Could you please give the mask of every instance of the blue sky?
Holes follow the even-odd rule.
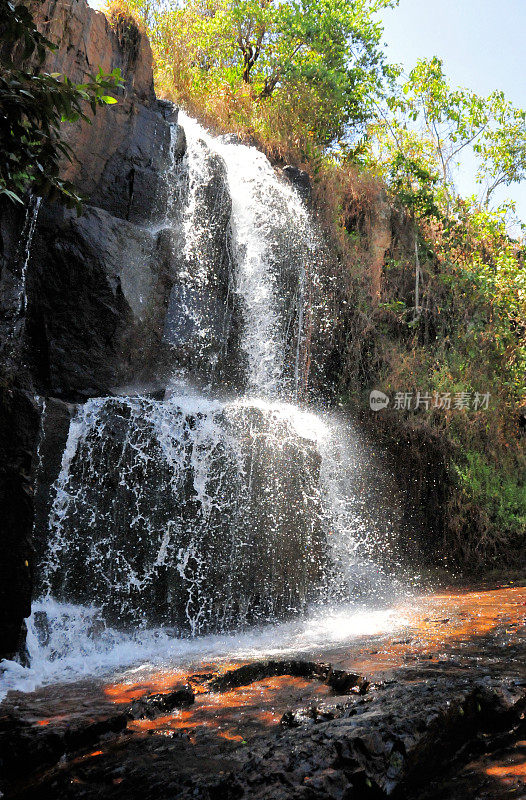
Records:
[[[427,58],[436,55],[443,59],[446,73],[451,83],[470,88],[481,94],[487,94],[496,89],[502,90],[511,101],[522,108],[526,108],[526,0],[401,0],[397,8],[382,12],[389,59],[395,63],[400,63],[409,71],[418,58]],[[504,187],[498,199],[510,197],[516,201],[519,216],[526,222],[526,181],[518,186]],[[468,194],[477,189],[466,175],[458,184],[462,192]]]

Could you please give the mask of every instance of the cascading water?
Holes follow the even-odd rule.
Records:
[[[21,356],[22,334],[25,325],[26,295],[26,280],[32,242],[36,226],[41,201],[40,197],[30,196],[26,205],[25,216],[18,244],[11,269],[5,270],[2,276],[2,287],[0,300],[1,316],[5,327],[0,338],[0,352],[5,361],[19,362]]]
[[[42,198],[32,196],[28,202],[25,220],[21,238],[23,249],[20,262],[20,286],[18,294],[17,313],[19,314],[23,312],[26,302],[26,279],[32,242],[35,230]]]
[[[160,623],[195,633],[232,628],[260,618],[275,618],[305,606],[321,582],[324,551],[319,508],[319,458],[308,425],[298,410],[244,398],[229,402],[219,402],[188,393],[160,402],[142,398],[105,398],[88,401],[72,424],[51,516],[50,553],[44,567],[44,584],[55,598],[87,605],[95,599],[108,618],[119,624]]]
[[[241,345],[247,360],[246,392],[275,399],[294,396],[300,378],[298,364],[301,339],[304,274],[315,270],[317,255],[316,239],[308,213],[298,194],[291,185],[279,181],[267,158],[258,150],[224,139],[214,138],[193,120],[181,114],[189,145],[190,174],[193,180],[204,179],[208,154],[212,152],[221,157],[225,165],[232,206],[233,257],[236,265],[236,292],[241,302],[243,325]],[[189,206],[186,221],[188,248],[199,252],[203,230],[193,222],[195,207]]]
[[[163,333],[173,355],[172,379],[162,401],[142,396],[95,398],[79,408],[71,424],[60,474],[55,484],[46,553],[41,571],[42,598],[35,606],[29,638],[34,662],[71,659],[71,653],[94,655],[97,664],[111,664],[109,649],[122,658],[123,637],[132,642],[135,630],[144,644],[175,636],[217,633],[290,616],[321,600],[340,601],[348,594],[351,576],[368,561],[371,537],[361,453],[353,437],[330,419],[296,405],[306,373],[308,338],[304,331],[307,281],[316,278],[321,251],[308,211],[293,186],[278,177],[263,153],[227,138],[214,138],[193,120],[180,113],[188,146],[182,163],[171,161],[167,173],[171,193],[164,219],[148,231],[152,236],[171,236],[173,284]]]

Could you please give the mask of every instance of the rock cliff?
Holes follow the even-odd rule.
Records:
[[[62,73],[78,83],[101,67],[106,73],[120,66],[125,84],[118,97],[118,105],[99,110],[91,124],[71,125],[66,133],[76,157],[64,167],[64,174],[87,199],[82,215],[48,203],[30,204],[25,214],[5,203],[0,209],[0,477],[0,659],[23,651],[23,619],[29,614],[33,575],[32,529],[34,513],[33,485],[41,428],[41,410],[45,405],[46,443],[40,467],[46,481],[53,481],[58,469],[57,451],[49,442],[64,442],[71,408],[66,403],[112,392],[131,377],[155,383],[160,377],[163,308],[168,304],[170,288],[163,246],[148,230],[166,204],[162,176],[168,159],[183,157],[184,136],[173,139],[168,122],[173,107],[155,100],[151,52],[147,38],[135,29],[132,40],[111,27],[104,15],[91,9],[85,0],[48,1],[32,6],[36,25],[59,47],[47,57],[43,70]],[[155,363],[155,375],[147,365]]]

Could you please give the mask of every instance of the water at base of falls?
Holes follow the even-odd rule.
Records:
[[[55,484],[45,556],[40,570],[41,598],[34,604],[28,635],[31,670],[12,663],[4,674],[6,684],[25,688],[143,662],[291,652],[393,627],[397,614],[388,610],[397,597],[397,589],[376,562],[374,552],[388,546],[393,510],[374,494],[380,470],[372,470],[369,449],[349,424],[297,404],[312,359],[309,350],[312,331],[305,332],[307,304],[312,325],[313,293],[307,299],[307,287],[319,284],[316,237],[305,206],[292,187],[279,179],[265,157],[253,148],[212,136],[193,120],[181,115],[188,146],[183,164],[171,163],[166,174],[178,199],[186,195],[186,206],[170,202],[160,230],[169,229],[184,248],[174,255],[172,292],[164,332],[175,355],[172,384],[163,400],[126,396],[95,398],[79,407],[71,425],[59,476]],[[228,329],[235,317],[239,329],[234,337]],[[243,379],[227,380],[231,367]],[[355,604],[362,598],[370,603],[369,610]],[[217,290],[220,272],[225,284]]]
[[[60,603],[48,598],[35,603],[28,624],[28,646],[32,661],[30,670],[15,662],[3,662],[0,683],[0,702],[8,690],[33,691],[40,686],[89,678],[112,680],[118,675],[120,679],[151,671],[170,672],[194,668],[202,663],[285,657],[323,658],[323,651],[343,646],[358,638],[385,633],[391,634],[408,624],[407,610],[398,605],[376,607],[366,604],[335,606],[327,610],[313,610],[300,619],[263,626],[254,626],[244,632],[212,634],[191,639],[182,638],[166,627],[144,629],[128,633],[105,626],[97,608]]]
[[[47,594],[62,602],[97,606],[106,622],[124,628],[163,624],[192,635],[224,631],[304,612],[311,603],[354,597],[369,558],[373,529],[363,454],[356,438],[334,421],[290,404],[247,397],[221,402],[188,390],[161,402],[142,397],[96,398],[82,405],[71,425],[60,474],[56,483],[42,581]]]

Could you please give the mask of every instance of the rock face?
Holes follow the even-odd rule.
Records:
[[[87,199],[83,216],[46,203],[31,205],[26,214],[5,204],[0,207],[0,445],[1,449],[0,500],[1,537],[0,542],[0,658],[20,651],[23,618],[28,615],[32,588],[33,554],[31,534],[34,513],[32,491],[42,405],[34,399],[37,395],[75,402],[94,395],[109,394],[132,377],[152,383],[162,378],[162,324],[170,293],[169,247],[148,228],[166,213],[166,186],[162,178],[168,162],[182,158],[185,148],[184,135],[171,133],[172,106],[155,100],[150,47],[146,37],[136,30],[133,48],[111,26],[103,15],[89,8],[85,0],[69,0],[60,4],[49,0],[32,8],[38,27],[60,46],[47,57],[44,70],[63,73],[78,83],[101,67],[106,72],[120,66],[126,87],[118,93],[118,105],[99,110],[92,124],[71,125],[65,133],[76,155],[72,163],[65,165],[64,174]],[[54,399],[46,402],[55,450],[48,442],[47,481],[55,480],[59,465],[56,455],[63,446],[68,425],[61,419],[69,414]]]
[[[92,11],[83,0],[74,0],[59,6],[51,1],[36,5],[35,19],[40,29],[51,39],[61,43],[48,57],[44,68],[69,75],[72,80],[81,81],[101,67],[106,73],[119,66],[126,84],[116,106],[99,110],[91,122],[69,126],[65,133],[76,155],[72,163],[65,166],[65,174],[89,200],[80,219],[74,212],[51,206],[41,208],[31,247],[31,265],[27,275],[26,351],[38,392],[72,400],[109,393],[141,372],[142,364],[158,360],[161,343],[162,317],[169,290],[169,254],[148,226],[160,221],[166,212],[166,183],[163,177],[170,159],[179,160],[184,154],[184,136],[172,140],[168,121],[173,113],[171,106],[157,102],[153,89],[152,60],[148,39],[137,31],[133,49],[112,29],[103,14]]]
[[[294,428],[293,421],[270,407],[178,397],[162,402],[140,398],[100,398],[87,402],[72,424],[51,515],[52,529],[41,580],[56,599],[101,608],[105,619],[118,627],[162,624],[195,634],[226,630],[302,610],[315,596],[324,572],[325,539],[321,529],[319,486],[320,457],[314,442],[301,436]]]
[[[0,655],[11,657],[18,653],[23,657],[25,633],[22,620],[30,614],[32,583],[32,551],[31,535],[33,520],[33,493],[34,450],[39,428],[39,411],[33,397],[28,393],[13,387],[1,386],[0,391],[0,516],[2,528],[0,543]]]
[[[30,6],[37,26],[52,41],[58,43],[58,49],[48,54],[43,68],[50,72],[60,72],[76,82],[81,82],[101,68],[106,74],[116,67],[121,68],[125,84],[125,88],[117,106],[108,115],[105,108],[94,117],[91,125],[83,123],[69,127],[65,137],[74,147],[75,160],[65,168],[64,177],[72,181],[95,204],[122,218],[128,218],[135,180],[143,184],[152,183],[154,192],[162,150],[158,146],[157,135],[163,135],[162,121],[156,112],[156,100],[153,85],[152,60],[150,46],[146,36],[139,35],[133,48],[127,47],[122,36],[112,29],[104,15],[91,9],[84,0],[69,0],[60,4],[52,0],[46,0],[42,3],[37,2]],[[148,206],[144,205],[142,213],[147,213]]]

